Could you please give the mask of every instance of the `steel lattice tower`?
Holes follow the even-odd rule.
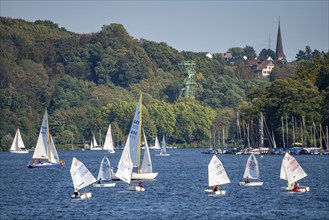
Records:
[[[180,97],[188,97],[194,99],[195,99],[195,85],[196,87],[195,78],[195,73],[196,75],[195,66],[196,66],[194,61],[186,61],[181,64],[184,66],[185,70],[184,74],[186,75],[186,76],[183,83],[183,87],[180,92]]]

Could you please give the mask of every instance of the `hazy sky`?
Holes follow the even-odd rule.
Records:
[[[328,22],[329,0],[296,1],[285,1],[281,0],[273,1],[223,1],[219,0],[201,1],[190,1],[186,0],[176,1],[172,0],[160,1],[141,1],[135,0],[127,1],[123,0],[119,1],[106,0],[98,1],[77,0],[73,1],[59,0],[54,1],[48,0],[44,1],[40,0],[31,1],[27,0],[1,0],[0,11],[2,17],[20,18],[28,21],[43,20],[50,20],[72,32],[81,33],[99,32],[102,26],[117,23],[123,24],[130,35],[137,39],[142,38],[158,42],[164,42],[180,51],[185,50],[197,52],[226,52],[228,48],[251,46],[255,49],[257,54],[264,48],[270,48],[275,51],[279,16],[280,18],[284,52],[289,62],[294,60],[299,50],[305,50],[305,46],[309,45],[312,50],[316,49],[327,52],[329,37]]]

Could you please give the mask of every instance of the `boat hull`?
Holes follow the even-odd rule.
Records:
[[[239,182],[239,185],[242,186],[262,186],[263,184],[263,182],[248,182],[250,183],[243,182]]]
[[[58,164],[52,163],[43,163],[41,164],[28,164],[27,167],[33,169],[46,169],[61,168],[63,167],[63,165],[59,163]]]
[[[97,184],[99,183],[95,183],[94,182],[93,187],[115,187],[116,185],[116,183],[105,183]]]
[[[21,154],[27,154],[30,152],[26,150],[27,151],[22,150],[20,151],[10,151],[10,153]]]
[[[155,179],[158,174],[159,173],[132,173],[131,181],[132,180],[151,180]],[[116,181],[120,180],[120,179],[116,177],[114,173],[112,173],[112,180]]]
[[[92,197],[92,193],[88,192],[89,193],[82,193],[78,196],[74,195],[71,195],[71,198],[74,199],[82,199],[80,200],[88,199]]]
[[[310,188],[306,186],[300,186],[300,188],[299,189],[295,189],[287,187],[285,188],[287,191],[294,192],[309,192],[310,190]]]
[[[145,188],[138,186],[128,186],[128,191],[134,191],[141,192],[145,191]]]
[[[163,154],[159,153],[161,154],[155,155],[158,156],[170,156],[170,154]]]
[[[226,193],[226,191],[222,190],[214,191],[211,189],[208,189],[204,190],[206,194],[211,195],[225,195]]]

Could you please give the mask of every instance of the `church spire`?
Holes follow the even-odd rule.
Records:
[[[278,60],[285,60],[286,57],[283,52],[282,40],[281,36],[280,23],[280,18],[279,20],[278,33],[277,38],[276,51],[276,55]]]

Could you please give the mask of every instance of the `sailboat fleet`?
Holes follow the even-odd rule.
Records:
[[[120,180],[128,184],[127,191],[146,191],[141,182],[137,183],[136,181],[155,179],[158,173],[153,172],[152,162],[147,141],[146,136],[142,128],[142,95],[141,95],[137,106],[129,133],[117,167],[117,171],[115,174],[108,158],[104,156],[100,164],[97,180],[93,175],[81,161],[73,156],[70,172],[75,193],[71,197],[74,199],[87,199],[92,197],[91,192],[78,192],[91,185],[95,187],[115,187],[116,183],[112,180]],[[48,114],[46,109],[42,122],[37,143],[32,157],[33,161],[26,166],[29,168],[59,168],[64,165],[59,158],[48,124]],[[280,178],[287,181],[287,187],[283,187],[285,190],[293,192],[307,192],[311,189],[306,186],[299,186],[296,181],[303,180],[307,175],[295,158],[288,153],[286,153],[282,161],[280,173]],[[222,163],[216,155],[214,155],[208,165],[208,189],[204,190],[207,195],[226,195],[226,191],[220,188],[222,186],[231,182]],[[251,153],[246,163],[244,174],[244,182],[239,182],[239,186],[262,186],[264,182],[260,182],[259,167],[255,154]],[[27,152],[23,142],[18,128],[15,137],[9,152],[16,153],[23,153]],[[110,153],[115,153],[110,124],[107,133],[104,144],[102,148]],[[160,156],[169,156],[166,151],[165,135],[160,146],[157,136],[155,139],[155,149],[161,149]],[[97,143],[93,135],[92,145],[97,146]],[[144,150],[143,158],[141,154],[142,145]]]

